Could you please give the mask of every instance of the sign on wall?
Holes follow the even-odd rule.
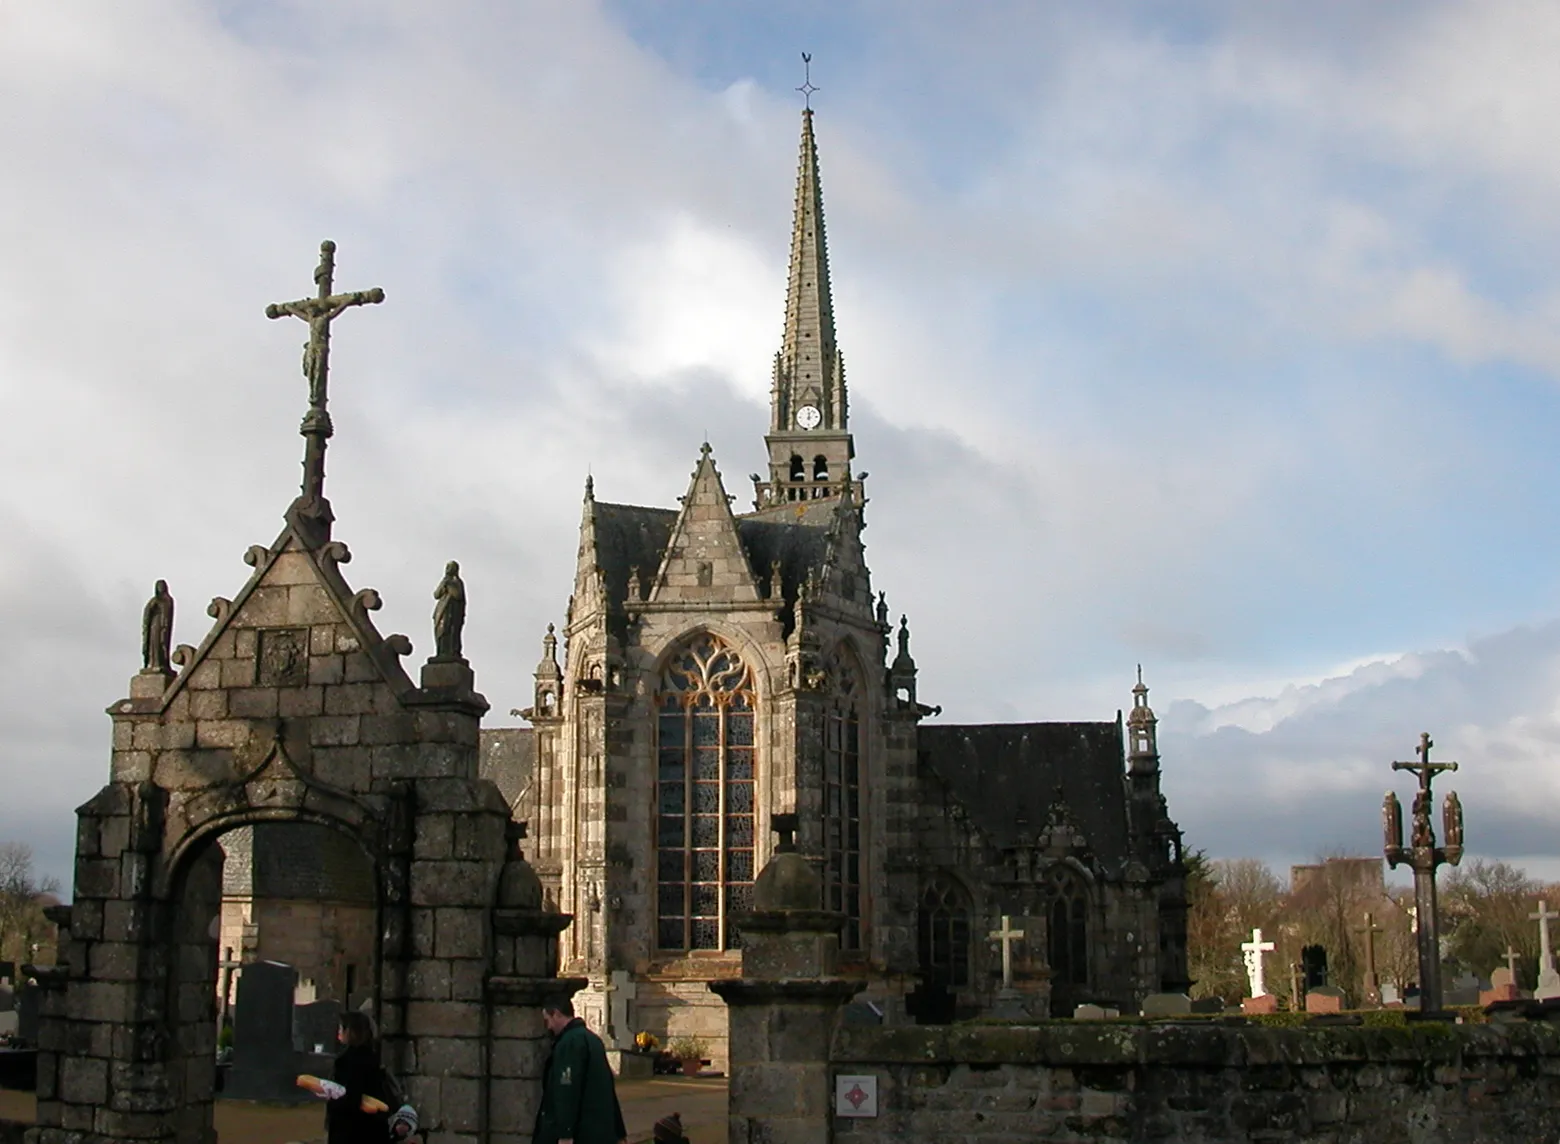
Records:
[[[864,1118],[878,1116],[877,1076],[873,1075],[841,1075],[836,1077],[835,1094],[835,1115],[842,1117]]]

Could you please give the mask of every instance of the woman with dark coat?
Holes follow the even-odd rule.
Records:
[[[328,1144],[385,1144],[388,1138],[388,1112],[365,1113],[360,1106],[365,1094],[383,1100],[382,1071],[372,1023],[366,1014],[354,1010],[341,1013],[338,1041],[345,1047],[335,1060],[333,1080],[345,1090],[340,1097],[327,1101],[326,1118]]]

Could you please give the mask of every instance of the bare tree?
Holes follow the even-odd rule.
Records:
[[[1272,933],[1283,902],[1282,885],[1265,863],[1255,859],[1224,859],[1210,861],[1199,851],[1188,865],[1188,942],[1191,973],[1196,982],[1193,992],[1202,997],[1217,996],[1229,1001],[1244,996],[1249,987],[1240,947],[1248,939],[1252,929],[1265,927]]]
[[[1560,903],[1560,890],[1544,887],[1520,869],[1500,860],[1474,859],[1446,874],[1440,888],[1440,902],[1444,928],[1448,935],[1445,952],[1467,972],[1485,976],[1504,963],[1508,948],[1519,955],[1519,982],[1530,988],[1536,983],[1539,946],[1537,923],[1531,919],[1541,897],[1552,906]]]
[[[31,848],[22,843],[0,843],[0,959],[22,963],[34,961],[34,945],[53,938],[54,928],[43,915],[43,908],[54,901],[52,895],[58,891],[58,883],[52,878],[40,877],[35,873]]]

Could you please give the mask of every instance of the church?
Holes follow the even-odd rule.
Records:
[[[548,626],[524,727],[483,731],[482,767],[509,799],[549,907],[574,916],[559,945],[560,972],[591,980],[575,1003],[610,1043],[627,1044],[637,1031],[702,1037],[716,1063],[724,1062],[726,1008],[707,983],[740,974],[740,919],[781,825],[794,829],[797,849],[817,862],[829,909],[842,914],[841,971],[870,981],[864,1000],[887,1023],[948,1021],[977,1015],[1063,1016],[1085,1001],[1132,1009],[1147,994],[1188,988],[1182,838],[1161,794],[1155,719],[1139,674],[1128,715],[1101,722],[953,725],[920,699],[907,618],[893,622],[864,558],[865,474],[857,469],[844,364],[836,338],[813,112],[803,112],[782,344],[775,357],[767,434],[768,472],[752,476],[752,509],[738,512],[708,441],[698,448],[686,492],[675,507],[650,507],[585,480],[577,564],[561,632]]]

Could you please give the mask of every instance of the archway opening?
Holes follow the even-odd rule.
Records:
[[[294,1084],[299,1073],[330,1075],[339,1012],[354,1007],[376,1014],[381,971],[379,871],[357,840],[343,830],[314,822],[290,820],[247,823],[201,840],[174,872],[161,912],[167,947],[167,1079],[177,1096],[179,1141],[208,1140],[217,1095],[242,1100],[303,1103],[314,1099]]]

